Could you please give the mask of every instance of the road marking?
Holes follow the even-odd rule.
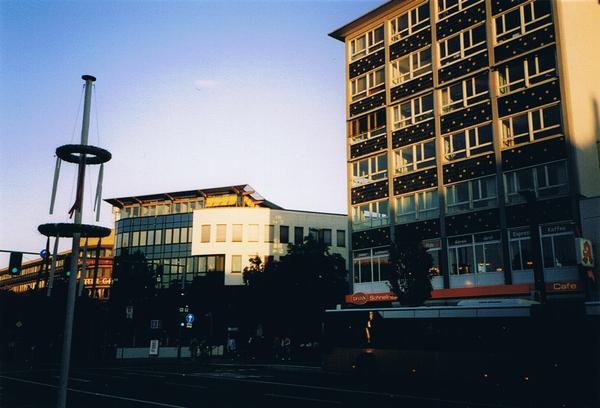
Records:
[[[69,380],[74,381],[82,382],[87,383],[93,382],[92,381],[92,380],[80,378],[73,377],[69,377]],[[60,378],[59,376],[55,375],[54,374],[53,378]]]
[[[161,375],[149,373],[144,371],[137,371],[135,372],[125,372],[125,374],[130,375],[142,376],[149,377],[159,378],[163,378],[167,377],[165,375]]]
[[[293,396],[280,394],[268,393],[269,394],[264,394],[265,396],[277,398],[286,399],[298,400],[314,402],[325,403],[340,405],[341,405],[341,401],[331,400],[318,399],[301,397],[297,396]]]
[[[201,385],[185,384],[176,383],[168,382],[164,383],[168,385],[173,385],[183,387],[193,388],[198,389],[207,389],[210,387]]]
[[[259,380],[245,379],[226,377],[219,377],[217,378],[208,374],[202,375],[198,374],[197,377],[202,377],[215,380],[233,381],[242,382],[255,383],[269,385],[286,386],[292,388],[300,388],[327,391],[340,392],[386,397],[393,399],[408,399],[420,401],[428,401],[442,403],[458,404],[460,405],[478,407],[503,408],[515,408],[511,406],[494,403],[446,399],[429,397],[403,394],[395,394],[382,392],[359,390],[309,385]]]
[[[67,386],[67,390],[73,392],[91,395],[96,396],[129,401],[170,408],[188,408],[184,406],[170,404],[127,397],[115,395],[94,392],[75,389],[68,387]],[[48,387],[57,389],[58,386],[50,384],[34,381],[0,375],[0,378],[20,382]]]

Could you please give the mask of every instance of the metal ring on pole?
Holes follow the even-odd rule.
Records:
[[[104,163],[109,161],[112,157],[111,153],[104,149],[95,146],[76,144],[62,145],[56,149],[56,155],[63,160],[72,163],[79,164],[81,155],[86,154],[84,165],[91,165]]]
[[[50,223],[46,224],[38,225],[38,231],[43,235],[48,236],[71,237],[78,233],[82,238],[89,237],[101,238],[111,235],[111,229],[109,228],[99,226],[84,224],[60,223]]]

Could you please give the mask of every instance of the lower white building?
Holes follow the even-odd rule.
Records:
[[[346,259],[346,267],[348,268],[348,234],[347,229],[348,221],[346,215],[256,207],[214,207],[197,209],[193,213],[193,219],[191,256],[213,258],[215,263],[222,263],[213,267],[224,270],[224,285],[243,285],[243,269],[250,265],[249,259],[258,255],[264,263],[277,259],[287,254],[288,244],[299,244],[308,236],[321,240],[330,247],[330,253],[337,253]]]

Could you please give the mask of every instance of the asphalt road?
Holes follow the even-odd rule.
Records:
[[[546,402],[538,404],[513,398],[497,390],[461,390],[454,387],[429,387],[425,384],[394,383],[393,379],[384,383],[370,383],[362,378],[322,374],[318,368],[289,366],[222,364],[199,366],[188,364],[162,364],[153,364],[112,367],[101,366],[71,369],[69,382],[68,408],[119,407],[144,408],[157,407],[178,408],[209,407],[251,408],[256,407],[365,407],[450,408],[525,407],[548,406]],[[4,370],[0,375],[0,407],[5,408],[43,408],[56,406],[58,371],[55,367],[19,370]],[[567,404],[557,401],[558,407],[583,406]]]

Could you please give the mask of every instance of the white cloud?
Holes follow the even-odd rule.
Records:
[[[204,79],[201,79],[194,81],[194,85],[197,90],[209,89],[216,88],[219,84],[217,81],[213,80]]]

